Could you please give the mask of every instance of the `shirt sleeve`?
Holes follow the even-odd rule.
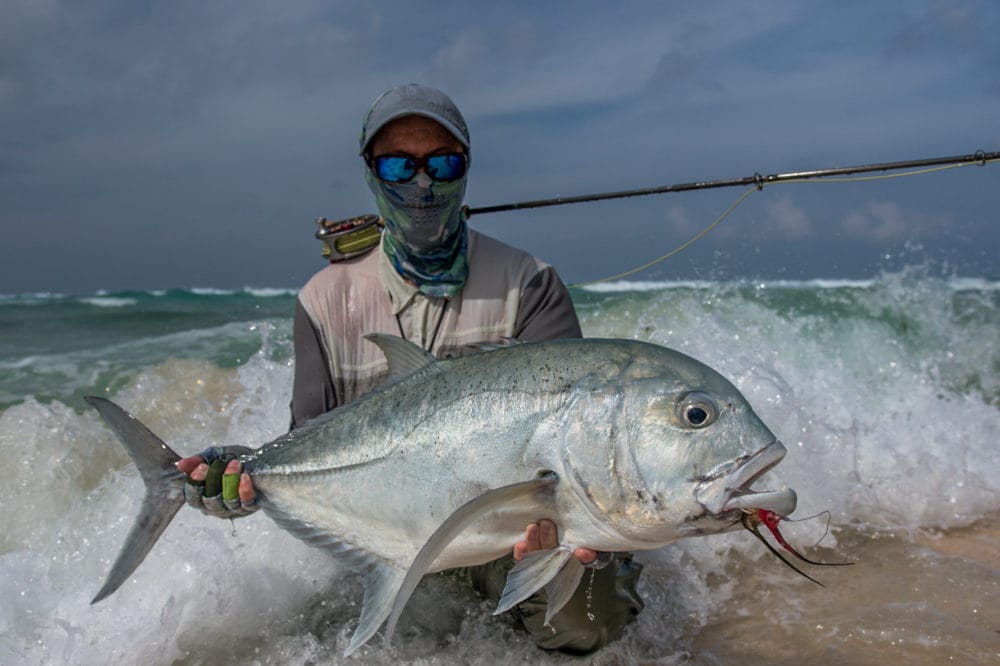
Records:
[[[320,335],[301,303],[297,300],[293,327],[294,347],[294,372],[293,391],[291,405],[291,429],[298,427],[307,421],[336,407],[338,402],[330,373],[328,360],[320,339]]]
[[[515,338],[522,341],[537,341],[566,338],[582,338],[581,328],[568,290],[552,267],[547,267],[536,275],[522,291],[515,330]]]

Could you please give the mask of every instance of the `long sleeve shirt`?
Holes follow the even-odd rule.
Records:
[[[381,248],[353,260],[334,263],[317,273],[299,293],[294,323],[295,375],[291,408],[293,428],[340,405],[346,404],[375,389],[387,377],[388,365],[377,346],[362,339],[364,334],[376,332],[402,336],[442,359],[471,352],[481,343],[500,343],[508,339],[527,341],[583,337],[569,293],[552,267],[522,251],[470,229],[468,247],[469,276],[461,292],[450,299],[428,298],[396,272]],[[588,582],[554,618],[551,627],[544,625],[545,596],[543,591],[520,605],[516,611],[539,647],[582,653],[593,651],[619,636],[624,626],[643,606],[634,586],[641,569],[627,554],[617,554],[607,567],[584,577]],[[498,599],[513,558],[508,557],[466,571],[477,590]]]

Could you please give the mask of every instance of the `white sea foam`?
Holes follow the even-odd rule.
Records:
[[[192,293],[198,295],[220,296],[231,295],[237,292],[232,290],[204,287],[195,287],[188,290]]]
[[[243,291],[257,297],[263,298],[267,298],[287,296],[294,296],[298,294],[298,289],[278,288],[262,288],[244,287]]]
[[[582,290],[596,293],[651,292],[674,289],[683,289],[716,290],[723,286],[729,287],[750,286],[760,289],[795,289],[802,290],[825,289],[869,289],[880,282],[886,280],[905,279],[907,272],[898,275],[867,279],[821,278],[802,280],[784,280],[778,279],[737,281],[726,283],[690,280],[656,281],[628,280],[619,280],[583,285]],[[1000,281],[974,277],[941,278],[940,282],[955,291],[993,291],[1000,290]],[[923,279],[923,275],[918,273],[918,278]]]
[[[0,294],[0,305],[21,305],[44,304],[59,301],[68,298],[66,294],[51,292],[34,292],[36,293],[13,294]]]
[[[876,282],[872,279],[864,280],[832,279],[813,279],[800,281],[786,280],[770,280],[753,283],[762,288],[811,289],[815,288],[820,289],[866,289],[871,287]]]
[[[111,308],[118,307],[125,307],[132,306],[137,304],[137,300],[133,298],[102,296],[83,298],[77,299],[82,303],[92,305],[96,307],[107,307]]]
[[[596,293],[641,292],[658,291],[668,289],[696,289],[709,287],[712,283],[695,281],[641,281],[619,280],[585,285],[582,289]]]

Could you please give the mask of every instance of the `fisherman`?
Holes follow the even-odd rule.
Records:
[[[362,338],[365,333],[390,333],[414,342],[441,359],[473,352],[478,344],[582,337],[570,295],[553,268],[526,253],[468,228],[461,208],[471,159],[469,133],[464,118],[448,96],[433,88],[412,84],[390,89],[375,100],[363,124],[360,142],[367,184],[374,196],[385,227],[377,250],[343,261],[335,261],[313,276],[298,295],[294,323],[295,370],[291,411],[291,429],[373,390],[385,379],[389,369],[380,349]],[[595,569],[593,580],[587,574],[570,602],[545,626],[544,590],[516,607],[521,620],[539,647],[579,654],[591,653],[620,636],[624,626],[644,607],[635,587],[641,568],[627,553],[610,554],[579,547],[574,554],[585,566]],[[188,476],[188,503],[211,515],[229,518],[247,515],[257,508],[252,481],[239,462],[220,447],[179,461],[178,468]],[[467,572],[476,589],[498,600],[509,569],[529,552],[558,546],[557,528],[550,520],[530,524],[510,555]]]

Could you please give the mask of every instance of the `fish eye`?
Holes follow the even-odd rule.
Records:
[[[704,393],[695,392],[685,395],[679,403],[679,416],[683,424],[696,429],[707,427],[717,419],[719,410],[714,400]]]
[[[700,426],[704,424],[708,419],[708,413],[703,408],[696,405],[688,406],[685,416],[687,420],[691,425]]]

